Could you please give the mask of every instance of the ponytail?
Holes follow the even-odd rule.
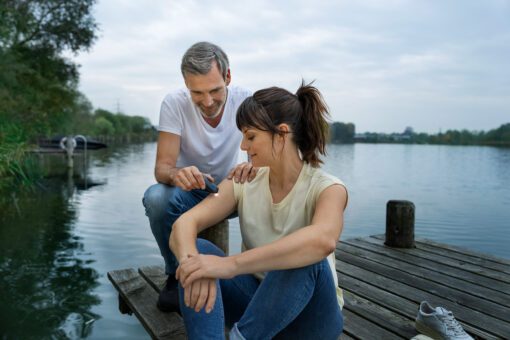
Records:
[[[245,99],[238,109],[236,117],[236,124],[240,131],[245,127],[252,127],[275,135],[287,133],[278,129],[279,125],[283,123],[288,124],[291,129],[293,140],[301,153],[302,160],[317,168],[322,161],[319,157],[319,153],[326,156],[325,146],[328,138],[329,130],[326,119],[329,115],[328,109],[319,91],[310,83],[305,86],[304,80],[295,95],[284,89],[276,87],[267,88],[255,92],[252,96]]]
[[[329,135],[329,128],[326,119],[329,115],[328,109],[321,94],[316,87],[312,86],[313,82],[305,85],[304,79],[301,85],[295,94],[301,104],[302,110],[299,121],[295,126],[294,134],[296,143],[302,155],[303,160],[307,162],[314,167],[318,167],[323,162],[319,157],[319,153],[326,156],[326,145]]]

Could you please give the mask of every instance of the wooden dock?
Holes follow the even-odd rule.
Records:
[[[384,245],[384,234],[362,238],[339,241],[336,252],[336,267],[340,286],[344,291],[345,305],[343,309],[344,329],[340,339],[409,339],[417,334],[414,323],[420,301],[426,300],[434,306],[441,306],[451,311],[467,332],[478,339],[510,339],[510,260],[504,259],[425,239],[415,239],[416,248],[409,249],[393,248]],[[166,278],[162,266],[150,266],[136,270],[128,269],[109,272],[108,276],[119,293],[119,306],[124,313],[131,309],[154,339],[186,339],[182,318],[175,313],[165,314],[158,311],[156,305],[158,293]]]

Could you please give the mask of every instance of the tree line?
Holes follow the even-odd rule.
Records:
[[[53,134],[80,134],[105,140],[129,140],[143,138],[156,135],[147,118],[138,116],[132,117],[121,114],[114,114],[105,110],[92,111],[92,105],[78,90],[79,73],[77,65],[64,56],[64,52],[78,53],[89,49],[97,38],[98,26],[92,14],[92,8],[97,0],[1,0],[0,5],[0,193],[16,188],[21,184],[32,182],[37,170],[35,163],[27,151],[32,147],[31,143],[38,137]]]
[[[331,122],[329,125],[330,142],[334,144],[341,144],[358,142],[365,143],[400,143],[423,144],[463,145],[510,146],[510,123],[504,124],[497,128],[487,131],[450,130],[436,134],[416,133],[411,128],[407,128],[403,133],[393,133],[389,134],[385,133],[367,132],[356,135],[354,123]]]
[[[422,144],[457,145],[475,145],[498,146],[510,146],[510,123],[506,123],[495,129],[487,131],[469,131],[465,129],[461,130],[449,130],[435,134],[419,133],[394,133],[390,134],[366,132],[361,137],[355,138],[355,142],[376,143],[399,143]]]

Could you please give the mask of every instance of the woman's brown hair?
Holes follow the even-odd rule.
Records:
[[[319,153],[326,156],[325,148],[329,130],[326,119],[329,115],[328,109],[319,91],[311,83],[306,85],[303,81],[297,92],[293,94],[283,88],[272,87],[256,91],[252,96],[245,99],[238,109],[236,119],[237,127],[241,130],[246,127],[253,127],[260,130],[269,132],[273,135],[287,133],[278,129],[279,125],[283,123],[288,124],[293,135],[293,141],[297,146],[302,156],[302,160],[317,168],[322,161],[319,157]]]

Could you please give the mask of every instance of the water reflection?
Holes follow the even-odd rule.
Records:
[[[98,284],[98,274],[92,264],[93,260],[86,256],[81,238],[74,235],[74,223],[77,217],[77,208],[73,198],[74,190],[85,190],[100,183],[87,181],[78,173],[69,175],[66,168],[58,166],[58,170],[31,192],[17,194],[17,210],[10,206],[0,207],[0,333],[3,339],[84,338],[91,333],[93,322],[101,317],[91,312],[92,307],[99,304],[101,300],[92,292]],[[47,163],[55,161],[46,159]]]
[[[68,173],[63,156],[44,157],[41,161],[52,176],[35,191],[18,197],[19,215],[12,204],[0,209],[0,339],[80,338],[97,339],[149,339],[148,334],[134,316],[121,315],[118,310],[118,294],[106,277],[108,270],[163,264],[140,200],[146,188],[155,182],[153,172],[156,153],[156,142],[109,148],[88,153],[88,162],[84,163],[81,155],[76,155],[74,173]],[[510,149],[422,145],[355,145],[330,145],[323,169],[343,179],[349,189],[349,201],[343,234],[344,239],[383,233],[385,229],[385,205],[389,199],[409,199],[416,204],[416,235],[500,256],[510,257],[507,244],[510,234],[508,226],[510,194],[509,177]],[[240,234],[237,219],[230,222],[230,251],[240,252]]]

